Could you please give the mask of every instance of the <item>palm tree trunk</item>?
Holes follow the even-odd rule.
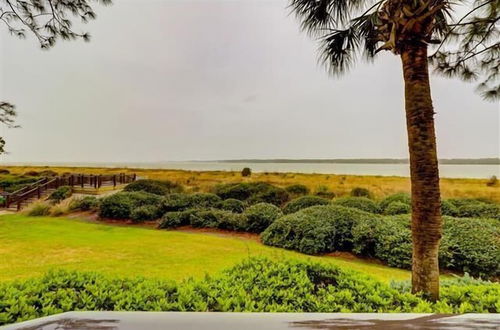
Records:
[[[427,46],[423,44],[407,46],[401,54],[405,84],[405,102],[410,162],[412,202],[412,232],[413,250],[412,273],[412,293],[421,292],[431,300],[439,300],[439,274],[438,255],[439,243],[441,238],[442,224],[440,209],[440,197],[439,178],[434,121],[434,113],[430,90],[427,55]]]

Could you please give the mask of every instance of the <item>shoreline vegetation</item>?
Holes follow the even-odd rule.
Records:
[[[202,161],[193,161],[196,162],[208,162],[231,163],[293,163],[316,164],[409,164],[409,159],[381,158],[375,158],[373,159],[365,158],[360,159],[240,159],[224,160]],[[438,163],[446,165],[500,165],[500,158],[454,158],[450,159],[440,159]]]
[[[392,194],[402,192],[410,193],[410,181],[409,177],[388,176],[349,175],[269,172],[256,172],[247,177],[243,177],[239,171],[205,171],[116,167],[90,167],[68,166],[3,166],[2,168],[7,170],[14,174],[22,174],[35,171],[39,172],[50,170],[59,174],[68,173],[95,174],[122,173],[135,173],[141,178],[168,180],[184,185],[191,192],[207,192],[216,184],[244,182],[264,182],[283,187],[294,184],[303,184],[313,191],[320,189],[326,189],[338,196],[348,195],[353,188],[362,187],[370,190],[377,200]],[[485,198],[500,203],[500,190],[497,185],[488,187],[488,179],[455,178],[441,178],[441,198]]]

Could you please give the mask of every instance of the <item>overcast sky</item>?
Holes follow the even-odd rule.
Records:
[[[407,142],[403,104],[403,84],[399,57],[383,53],[374,64],[361,63],[342,79],[330,77],[317,62],[316,43],[300,31],[296,19],[288,14],[285,1],[183,1],[116,0],[113,6],[97,8],[98,18],[84,27],[93,35],[91,42],[59,42],[51,51],[41,51],[34,39],[20,40],[8,35],[3,25],[0,35],[0,99],[16,103],[21,129],[0,128],[0,134],[5,137],[10,154],[2,156],[3,161],[88,161],[105,162],[191,160],[247,158],[407,158]],[[499,105],[483,101],[474,91],[474,85],[433,76],[432,81],[438,140],[438,153],[441,158],[464,157],[498,157],[500,148]]]

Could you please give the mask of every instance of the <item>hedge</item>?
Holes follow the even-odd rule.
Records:
[[[351,190],[350,195],[353,197],[361,197],[372,198],[372,193],[368,189],[360,187],[356,187]]]
[[[290,195],[298,196],[310,194],[310,189],[306,186],[302,184],[295,184],[285,187],[285,189]]]
[[[392,215],[407,214],[411,213],[411,205],[399,201],[396,201],[392,202],[385,208],[384,213],[386,215]]]
[[[247,218],[247,223],[246,227],[242,229],[249,232],[254,232],[259,233],[263,231],[271,224],[277,219],[283,215],[281,209],[276,206],[272,204],[266,203],[259,203],[254,205],[253,205],[246,209],[243,214]]]
[[[389,205],[390,204],[394,202],[400,202],[409,205],[411,205],[411,198],[409,194],[405,193],[398,193],[386,197],[380,201],[379,206],[382,212],[385,212],[385,210]]]
[[[283,213],[288,214],[294,213],[302,209],[318,205],[326,205],[330,203],[330,201],[329,200],[318,196],[309,195],[307,196],[300,197],[289,202],[285,205],[283,209]]]
[[[241,231],[245,230],[248,226],[247,219],[243,214],[234,213],[229,211],[214,209],[198,209],[194,208],[188,210],[165,213],[158,225],[158,229],[166,229],[175,228],[181,226],[190,225],[194,227],[207,228],[214,228]]]
[[[159,205],[162,198],[158,195],[139,191],[135,192],[120,192],[101,199],[99,214],[102,217],[118,219],[129,219],[131,214],[132,210],[140,206],[149,205]]]
[[[166,195],[171,193],[175,193],[182,192],[183,188],[180,184],[167,180],[156,180],[142,179],[133,182],[127,185],[124,190],[129,192],[136,191],[142,191],[159,195]]]
[[[161,214],[160,215],[159,209],[157,206],[153,205],[145,205],[137,207],[136,208],[132,210],[130,214],[130,218],[135,222],[140,222],[157,219]]]
[[[67,198],[71,197],[72,193],[72,187],[68,186],[62,186],[60,187],[59,187],[49,195],[48,199],[56,203],[58,203]]]
[[[223,200],[220,204],[220,209],[226,210],[229,211],[236,213],[242,213],[245,209],[245,203],[239,200],[232,198],[228,198],[230,199]]]
[[[280,206],[287,202],[290,198],[288,193],[283,189],[264,182],[251,182],[247,183],[234,183],[217,185],[213,188],[213,192],[223,199],[235,198],[242,201],[246,201],[250,204],[256,204],[262,202],[270,203],[275,205]]]
[[[226,312],[332,312],[373,313],[386,312],[415,313],[496,313],[500,311],[500,283],[452,283],[441,286],[441,300],[435,303],[426,301],[402,288],[395,288],[358,272],[346,270],[334,265],[310,261],[284,260],[274,260],[252,257],[215,276],[178,282],[139,277],[135,278],[112,277],[98,273],[60,270],[47,273],[43,277],[0,284],[0,325],[12,323],[70,311],[181,311]]]
[[[372,200],[365,197],[345,197],[341,198],[337,198],[332,201],[333,204],[342,206],[347,207],[355,208],[363,211],[376,214],[380,213],[380,209],[376,202]]]
[[[345,207],[328,205],[311,207],[283,217],[277,220],[262,233],[262,240],[264,244],[295,250],[309,254],[326,253],[336,251],[351,251],[360,255],[378,258],[390,266],[407,269],[411,267],[412,245],[410,223],[410,215],[388,216],[380,216]],[[485,278],[492,278],[500,276],[500,224],[494,219],[455,218],[444,216],[443,236],[439,253],[441,267],[468,273]]]

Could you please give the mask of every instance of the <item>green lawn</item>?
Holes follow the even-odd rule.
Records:
[[[249,239],[221,237],[210,234],[177,232],[134,227],[123,227],[91,223],[76,219],[43,217],[27,217],[19,215],[2,215],[0,219],[0,281],[37,276],[53,268],[59,268],[97,271],[109,274],[124,276],[142,276],[174,279],[178,280],[189,277],[199,277],[207,273],[212,274],[230,266],[249,256],[262,255],[279,258],[287,257],[312,258],[364,272],[384,281],[409,279],[409,272],[366,262],[361,260],[349,260],[331,257],[311,257],[277,248],[268,247]]]

